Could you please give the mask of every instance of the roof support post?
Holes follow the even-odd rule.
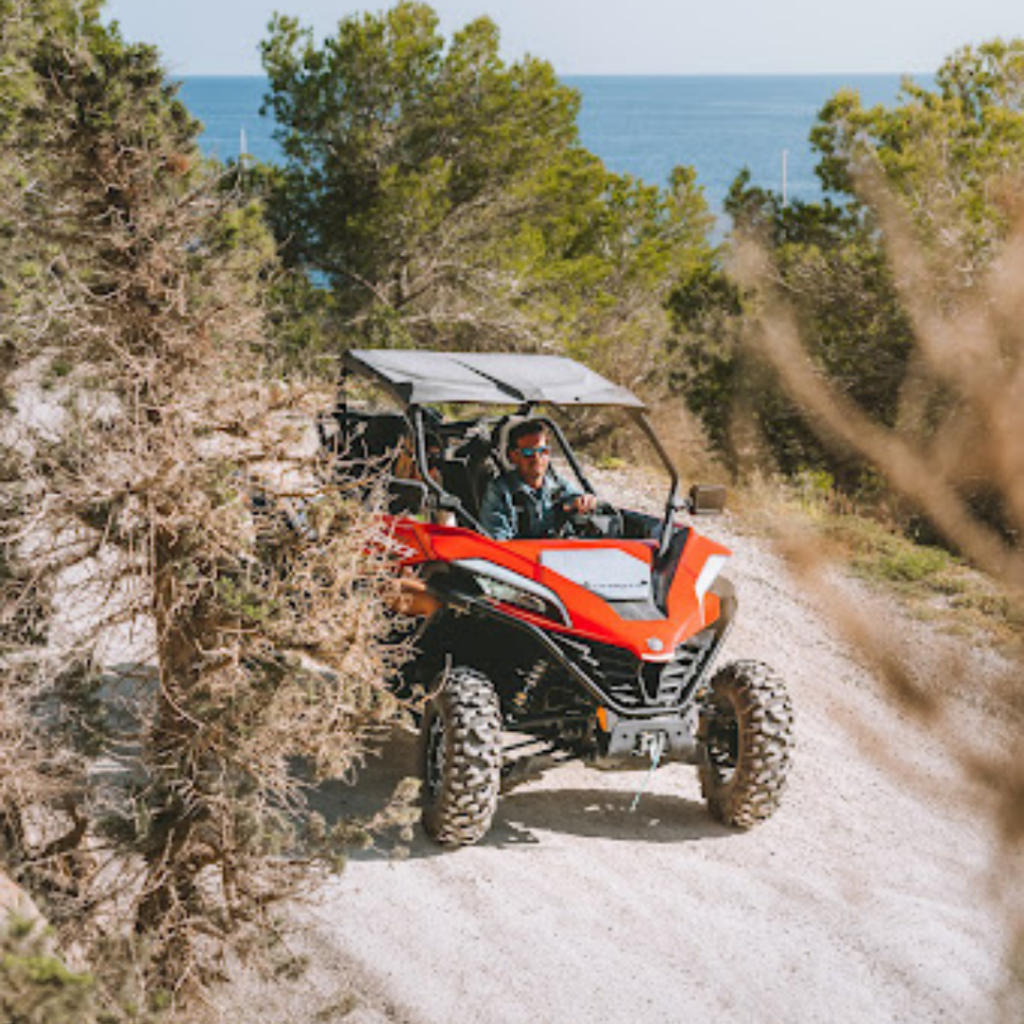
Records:
[[[662,558],[668,550],[674,529],[674,515],[678,507],[679,474],[671,458],[642,410],[634,409],[631,413],[635,421],[650,441],[670,475],[670,489],[662,522],[658,551],[658,559]]]

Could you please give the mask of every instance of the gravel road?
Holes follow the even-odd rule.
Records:
[[[742,604],[725,657],[769,660],[788,679],[798,717],[795,768],[784,805],[771,822],[744,834],[713,823],[703,807],[694,768],[668,765],[654,776],[634,813],[629,809],[643,775],[599,772],[570,762],[504,796],[491,834],[478,846],[444,853],[418,833],[405,860],[394,860],[386,848],[356,855],[340,877],[324,885],[305,917],[300,944],[313,956],[314,970],[298,989],[250,1000],[254,1021],[343,1021],[353,1024],[630,1024],[635,1021],[783,1024],[991,1021],[1004,943],[986,891],[991,854],[984,822],[970,811],[950,758],[888,704],[871,679],[836,639],[762,541],[735,532],[728,517],[700,525],[735,551],[730,572]],[[323,795],[332,814],[369,809],[403,774],[415,774],[415,740],[399,735],[370,770],[358,795],[339,787]],[[354,985],[354,997],[337,994]]]

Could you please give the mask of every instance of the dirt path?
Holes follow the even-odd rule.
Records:
[[[341,877],[325,886],[303,937],[317,967],[302,989],[275,1007],[265,1003],[265,1019],[345,1021],[351,1024],[545,1024],[715,1021],[719,1024],[816,1024],[820,1022],[967,1022],[993,1019],[989,1000],[998,983],[1002,940],[986,902],[987,836],[960,801],[955,769],[880,697],[874,686],[794,589],[781,566],[760,544],[717,521],[704,530],[732,545],[741,610],[726,656],[769,660],[788,678],[798,715],[795,772],[783,807],[772,821],[746,834],[715,825],[702,806],[694,768],[670,765],[655,776],[634,814],[629,809],[642,775],[602,773],[569,763],[503,798],[492,833],[477,847],[443,853],[418,833],[407,860],[395,862],[381,850],[356,856]],[[415,742],[399,736],[370,775],[359,801],[371,801],[403,774],[415,774]],[[341,787],[325,795],[325,809],[337,813],[359,807]],[[364,991],[356,1004],[338,1003],[332,992],[348,978]],[[880,753],[906,766],[906,775],[881,768]]]

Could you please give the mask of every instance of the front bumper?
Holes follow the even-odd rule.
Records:
[[[695,764],[698,759],[695,716],[691,713],[658,716],[644,719],[620,719],[612,713],[601,714],[602,728],[597,735],[597,751],[591,762],[597,767],[621,769],[649,767],[656,755],[659,764],[671,761]]]

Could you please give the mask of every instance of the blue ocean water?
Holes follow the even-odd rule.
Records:
[[[807,76],[750,76],[566,77],[563,81],[581,91],[580,133],[584,145],[602,159],[611,171],[631,174],[653,184],[665,184],[674,165],[692,165],[713,209],[720,210],[729,186],[743,167],[750,169],[754,183],[781,191],[785,161],[787,197],[811,200],[820,195],[808,135],[822,105],[840,88],[857,89],[865,105],[894,102],[901,82],[898,75],[833,75]],[[272,138],[273,122],[258,115],[266,85],[263,77],[188,77],[182,80],[181,97],[206,128],[200,142],[205,151],[222,159],[238,157],[242,145],[258,159],[273,160],[280,154]]]

